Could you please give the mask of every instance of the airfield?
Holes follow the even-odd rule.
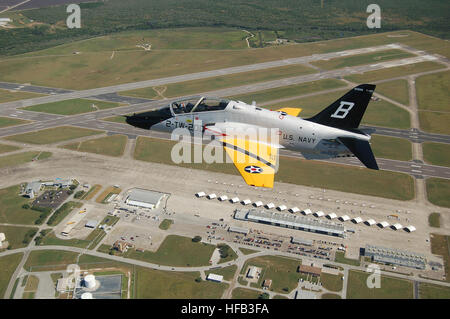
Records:
[[[86,269],[112,269],[121,273],[129,288],[122,287],[122,298],[155,298],[159,291],[148,291],[131,282],[131,274],[144,273],[151,278],[175,272],[188,287],[181,295],[173,295],[159,286],[165,297],[208,297],[187,284],[198,276],[215,298],[257,297],[266,291],[270,298],[329,297],[354,298],[358,281],[368,262],[359,250],[370,245],[402,250],[425,256],[429,264],[423,271],[409,267],[382,265],[383,275],[404,288],[399,296],[381,295],[372,297],[422,298],[430,285],[448,289],[447,257],[434,251],[430,234],[448,235],[450,229],[448,195],[449,166],[444,159],[450,139],[445,123],[446,109],[440,100],[422,103],[434,95],[419,86],[423,78],[440,83],[442,75],[449,73],[448,42],[407,31],[355,38],[351,49],[344,49],[351,41],[347,39],[302,45],[288,45],[268,49],[266,58],[257,50],[248,54],[255,56],[254,63],[227,65],[192,67],[190,72],[174,74],[172,69],[164,76],[148,79],[142,74],[127,83],[96,82],[91,88],[66,86],[57,88],[53,79],[23,81],[23,72],[18,70],[17,81],[12,81],[13,74],[0,79],[0,89],[10,94],[25,95],[26,99],[11,99],[0,104],[0,116],[18,125],[0,127],[0,144],[6,151],[0,155],[1,189],[36,180],[54,180],[60,177],[71,177],[83,184],[100,185],[89,199],[69,198],[87,209],[88,215],[67,237],[61,236],[64,226],[81,208],[72,209],[58,226],[39,224],[36,231],[51,230],[43,238],[43,242],[0,252],[0,260],[21,254],[4,289],[4,297],[73,298],[77,293],[55,293],[52,289],[52,274],[60,274],[67,263],[77,261]],[[137,129],[123,123],[119,115],[142,112],[163,106],[180,97],[198,95],[231,97],[272,109],[284,106],[302,107],[301,117],[308,117],[323,108],[355,84],[368,81],[378,84],[363,127],[374,130],[374,147],[381,172],[368,172],[354,157],[323,161],[306,161],[298,154],[286,151],[280,153],[282,165],[273,190],[248,187],[230,165],[174,165],[169,158],[172,143],[168,134]],[[341,222],[347,230],[343,238],[234,219],[235,209],[250,209],[249,205],[195,197],[200,192],[276,204],[350,217],[415,227],[415,231],[396,230],[363,223]],[[125,193],[134,188],[142,188],[168,194],[167,200],[159,209],[118,212],[126,197]],[[302,264],[312,264],[326,270],[325,264],[335,266],[338,270],[319,277],[300,282],[298,277],[268,278],[277,272],[276,263],[294,273],[301,259]],[[288,248],[292,237],[313,241],[315,249],[330,252],[326,260],[315,253],[299,255]],[[118,220],[106,234],[84,228],[86,219],[104,220],[114,211]],[[53,53],[42,52],[0,60],[0,69],[28,60],[41,59],[45,65]],[[110,253],[112,245],[120,239],[129,242],[132,236],[134,248],[123,254]],[[158,250],[177,245],[188,247],[186,255],[162,257]],[[251,242],[228,230],[230,226],[248,229],[247,238],[266,237],[267,244]],[[29,276],[41,277],[42,286],[28,290],[16,284]],[[83,51],[76,55],[73,44],[58,49],[66,52],[60,59],[85,59]],[[23,228],[33,227],[32,219],[10,223],[5,215],[0,226]],[[57,260],[51,257],[31,257],[49,250],[67,253],[67,259]],[[264,270],[254,283],[244,275],[252,264]],[[227,274],[221,284],[206,280],[207,273],[216,271]],[[224,242],[233,251],[228,258],[219,259],[217,246]],[[190,238],[201,235],[203,245],[196,259]],[[110,193],[113,185],[117,185],[118,198],[105,203],[101,192]],[[430,225],[429,214],[440,212],[440,229]],[[263,279],[273,279],[273,289],[262,289]],[[173,222],[166,230],[159,226],[167,218]],[[434,127],[430,122],[437,114],[443,120]],[[21,154],[37,151],[30,159]],[[312,294],[303,295],[303,284]],[[234,56],[235,52],[229,49],[224,55]],[[162,54],[156,49],[145,54]],[[274,76],[287,72],[289,77]],[[327,220],[324,216],[311,219]],[[127,55],[126,50],[115,53]],[[255,250],[247,255],[245,249]],[[332,288],[333,279],[338,288]]]

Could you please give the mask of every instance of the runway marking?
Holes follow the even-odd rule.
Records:
[[[413,172],[418,173],[422,173],[422,171],[420,170],[410,170]]]

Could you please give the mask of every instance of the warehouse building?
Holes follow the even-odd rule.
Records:
[[[128,196],[125,201],[127,205],[134,206],[152,209],[158,208],[161,202],[165,195],[166,194],[158,192],[142,189],[135,188],[130,191]]]
[[[336,223],[330,221],[324,220],[313,219],[298,215],[287,214],[271,212],[264,210],[251,209],[246,211],[242,210],[236,210],[234,217],[235,219],[251,221],[266,224],[283,227],[300,230],[322,234],[340,237],[344,237],[345,229],[342,224]]]
[[[240,233],[241,234],[247,235],[249,233],[249,229],[235,226],[231,226],[228,228],[228,232]]]
[[[369,245],[366,245],[364,255],[368,257],[371,257],[374,262],[378,262],[390,265],[395,265],[402,266],[424,270],[426,266],[427,260],[423,255],[401,250]]]

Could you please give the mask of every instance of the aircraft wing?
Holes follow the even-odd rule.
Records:
[[[223,137],[219,139],[222,143],[225,150],[244,179],[247,184],[253,186],[272,188],[274,183],[274,175],[276,171],[278,162],[278,146],[269,144],[263,142],[233,137]]]
[[[292,108],[286,107],[276,110],[276,111],[280,112],[284,112],[289,115],[296,117],[298,116],[298,114],[303,110],[300,108]]]

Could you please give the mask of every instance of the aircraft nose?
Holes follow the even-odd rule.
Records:
[[[135,127],[147,129],[149,128],[149,126],[146,120],[143,118],[139,116],[134,115],[132,116],[125,116],[126,118],[126,123]]]

